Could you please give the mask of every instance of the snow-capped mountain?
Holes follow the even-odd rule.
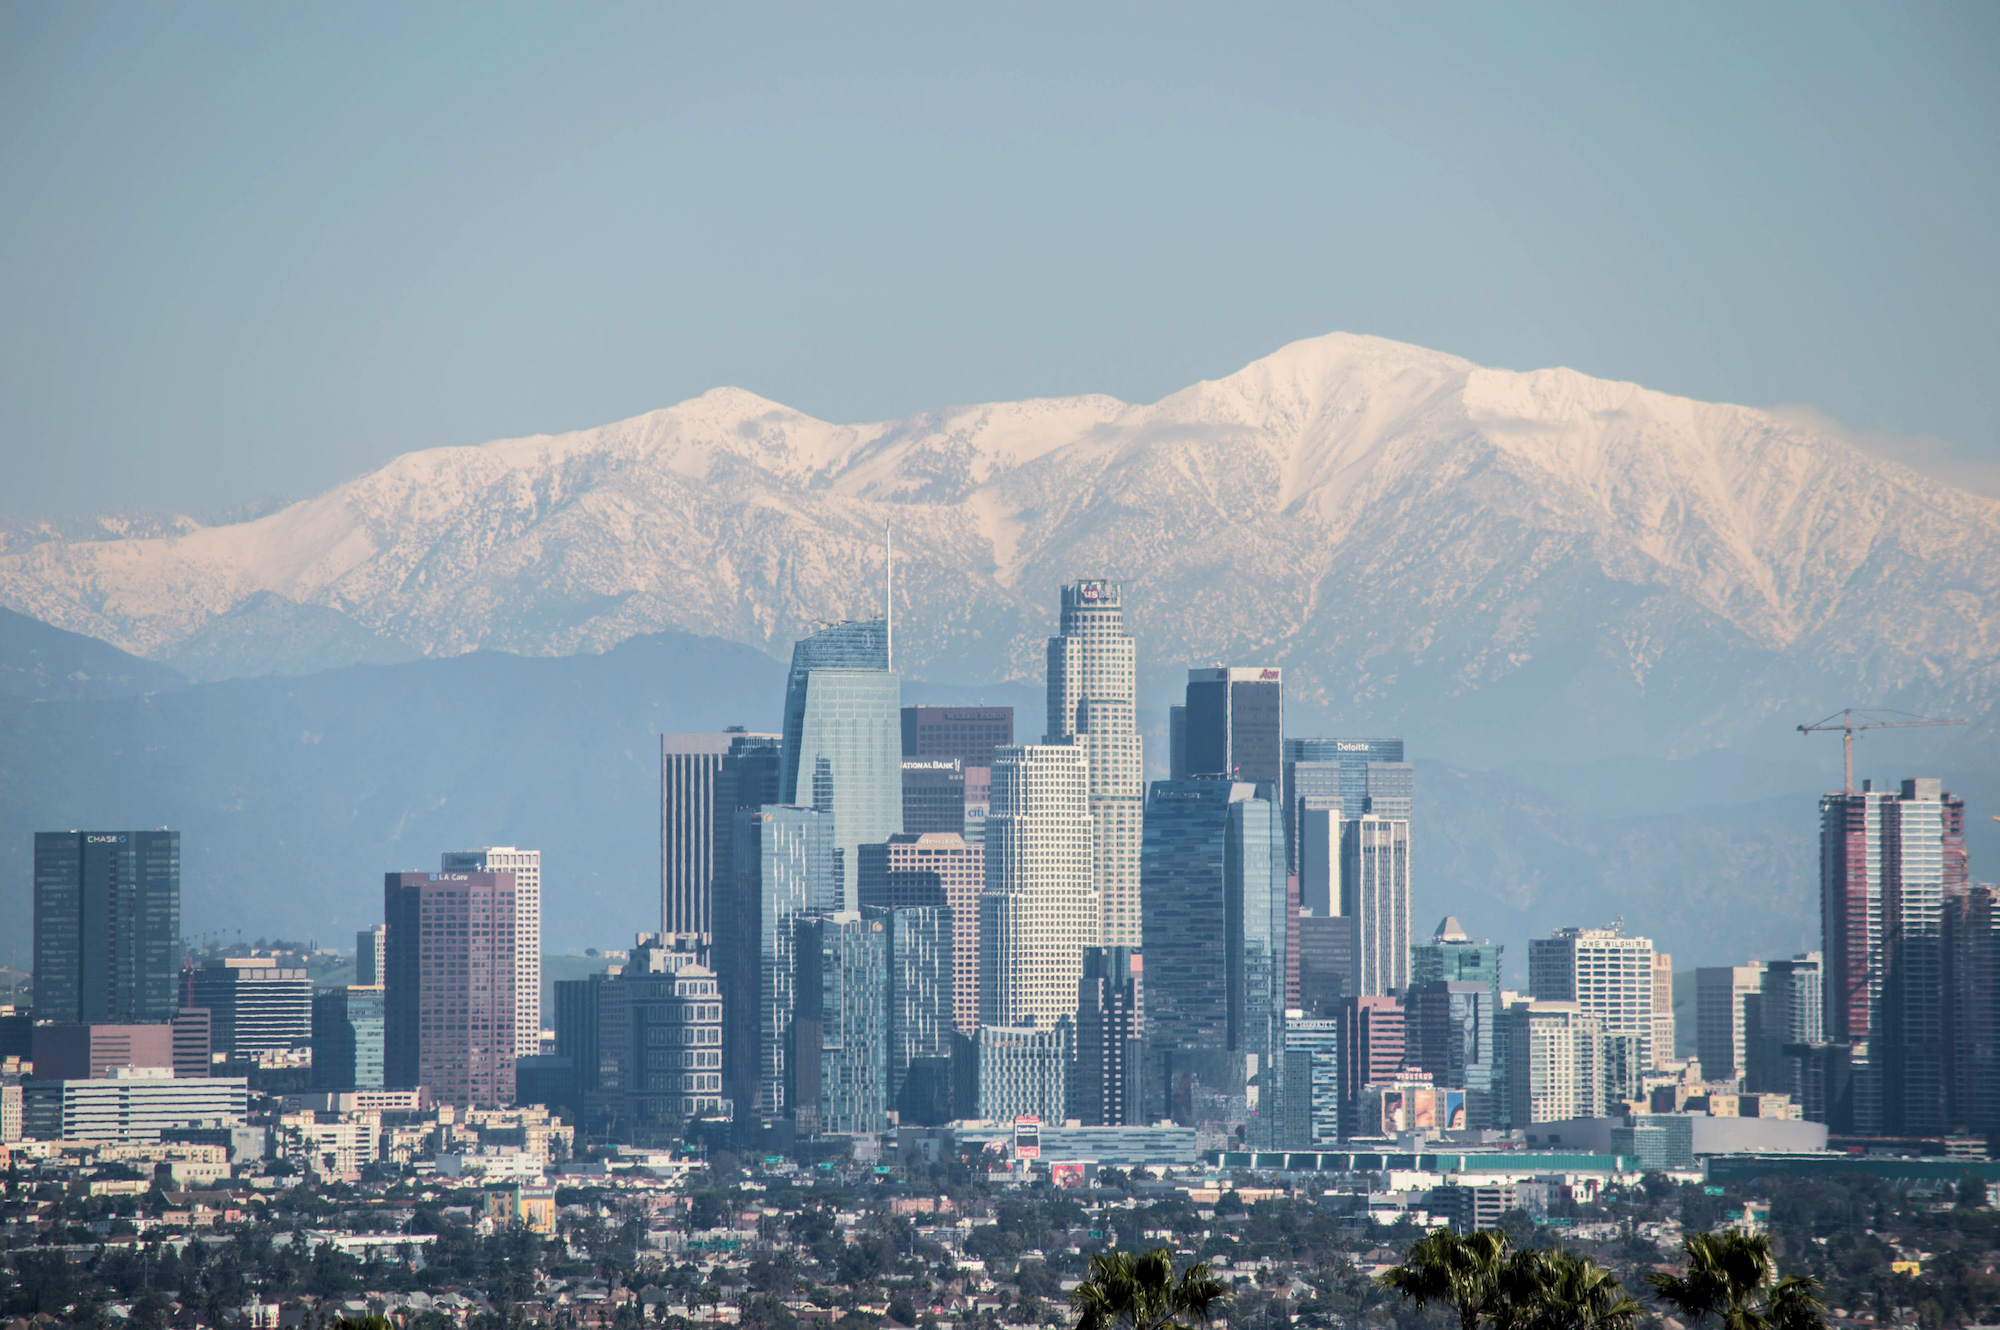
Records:
[[[1141,406],[1097,396],[986,404],[869,425],[830,425],[733,387],[595,430],[412,453],[331,491],[250,521],[122,539],[46,539],[0,551],[0,605],[212,678],[247,624],[293,622],[282,602],[318,609],[314,642],[449,655],[484,646],[532,655],[602,651],[636,634],[673,627],[780,653],[818,622],[880,613],[883,529],[895,528],[898,665],[931,679],[1038,678],[1058,583],[1083,574],[1119,578],[1155,692],[1181,664],[1226,661],[1287,666],[1287,704],[1336,724],[1447,736],[1449,753],[1690,751],[1850,703],[1985,714],[2000,682],[2000,503],[1956,490],[1755,409],[1700,403],[1560,369],[1516,373],[1381,339],[1337,334],[1295,343],[1231,375]],[[352,634],[333,631],[325,610],[352,620]]]

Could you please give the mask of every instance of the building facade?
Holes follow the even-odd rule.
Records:
[[[950,912],[953,1020],[957,1032],[968,1037],[976,1035],[979,1022],[980,980],[980,898],[985,886],[984,846],[971,844],[955,833],[902,833],[891,837],[885,844],[859,846],[859,892],[862,908],[893,909],[909,907],[943,908]]]
[[[1440,980],[1487,983],[1497,1004],[1499,999],[1504,946],[1486,940],[1472,941],[1455,916],[1443,917],[1429,941],[1412,947],[1410,980],[1413,986]]]
[[[891,1106],[889,1076],[890,1022],[889,928],[884,919],[845,911],[804,919],[799,926],[799,1005],[794,1029],[797,1048],[795,1067],[796,1129],[800,1137],[885,1131]]]
[[[985,887],[980,901],[980,1008],[982,1025],[1053,1027],[1058,1020],[1074,1020],[1083,950],[1100,944],[1101,904],[1094,886],[1093,831],[1088,802],[1089,767],[1084,749],[1065,744],[1014,746],[996,752],[992,801],[984,850]]]
[[[385,1088],[385,989],[373,986],[342,986],[323,989],[313,994],[311,1010],[312,1084],[315,1089],[352,1090]]]
[[[1367,815],[1342,824],[1342,900],[1339,913],[1355,920],[1357,948],[1356,987],[1360,995],[1376,995],[1407,988],[1410,981],[1411,921],[1410,882],[1410,823],[1406,820]]]
[[[1742,966],[1702,967],[1696,970],[1697,1055],[1703,1078],[1711,1083],[1738,1081],[1749,1072],[1750,1034],[1758,1022],[1754,1019],[1763,983],[1763,966],[1761,961]]]
[[[720,779],[724,760],[738,735],[725,732],[660,734],[661,803],[660,816],[661,859],[661,932],[669,934],[690,933],[713,936],[713,895],[718,872],[716,833],[720,803]]]
[[[311,1046],[313,987],[305,969],[280,966],[275,957],[233,957],[212,959],[188,973],[188,1005],[209,1010],[212,1048],[233,1056],[251,1057]]]
[[[1574,1001],[1597,1019],[1602,1036],[1618,1043],[1607,1045],[1605,1094],[1608,1101],[1634,1098],[1641,1094],[1643,1074],[1655,1064],[1653,1051],[1654,981],[1653,950],[1650,938],[1623,936],[1618,928],[1570,928],[1529,942],[1530,992],[1535,999],[1560,1002]]]
[[[1062,587],[1058,635],[1047,642],[1047,716],[1044,744],[1070,744],[1084,749],[1088,760],[1088,809],[1094,830],[1092,881],[1102,909],[1097,938],[1106,946],[1138,947],[1141,931],[1139,875],[1145,798],[1143,744],[1136,727],[1136,641],[1124,631],[1121,585],[1103,580],[1081,580]]]
[[[885,908],[863,905],[862,918],[883,925],[886,941],[888,1106],[898,1112],[903,1122],[944,1121],[951,1117],[950,1068],[956,1024],[954,912],[947,904]]]
[[[696,935],[639,934],[624,966],[595,988],[597,1075],[594,1107],[629,1139],[666,1140],[691,1120],[724,1114],[722,997],[714,970],[701,963],[701,948]]]
[[[180,963],[180,834],[174,830],[36,833],[34,838],[33,955],[36,1018],[49,1021],[149,1023],[170,1020],[177,1004],[176,980]]]
[[[370,928],[359,930],[356,935],[356,951],[355,984],[364,987],[381,987],[385,984],[386,966],[387,934],[385,925],[376,925]]]
[[[515,941],[515,968],[513,984],[516,1007],[514,1022],[517,1058],[539,1055],[543,1020],[541,1008],[542,898],[540,851],[506,846],[494,846],[443,854],[441,865],[442,872],[511,872],[515,879],[513,932]]]
[[[1274,791],[1282,789],[1282,670],[1276,667],[1219,667],[1189,669],[1185,695],[1184,758],[1187,777],[1221,777],[1229,780],[1270,785]]]
[[[24,1134],[32,1139],[53,1140],[87,1139],[106,1143],[154,1143],[166,1132],[203,1127],[230,1127],[242,1124],[248,1111],[248,1082],[242,1078],[177,1079],[165,1068],[118,1068],[102,1079],[29,1081],[22,1087]]]
[[[1821,953],[1811,952],[1764,964],[1754,1027],[1746,1031],[1749,1044],[1745,1088],[1754,1093],[1781,1093],[1803,1101],[1801,1053],[1786,1050],[1824,1043],[1824,968]]]
[[[1341,1082],[1339,1072],[1339,1021],[1331,1015],[1315,1018],[1299,1010],[1286,1013],[1283,1077],[1284,1108],[1281,1143],[1286,1149],[1311,1149],[1336,1145],[1340,1138]]]
[[[977,1118],[994,1122],[1008,1122],[1020,1117],[1032,1117],[1051,1123],[1063,1121],[1068,1099],[1067,1077],[1073,1028],[1067,1017],[1051,1027],[990,1025],[981,1027],[977,1043]]]
[[[1075,1054],[1068,1085],[1070,1108],[1066,1116],[1089,1126],[1144,1125],[1144,968],[1142,955],[1130,947],[1099,947],[1084,952],[1075,1033]]]
[[[1543,1122],[1602,1115],[1602,1074],[1599,1064],[1602,1039],[1596,1019],[1576,1002],[1530,1000],[1512,1003],[1500,1014],[1497,1029],[1504,1088],[1500,1100],[1507,1117],[1495,1126],[1520,1128]]]
[[[1406,1000],[1406,1067],[1427,1072],[1435,1085],[1465,1091],[1466,1127],[1480,1129],[1492,1128],[1497,1116],[1495,1095],[1499,1074],[1495,1042],[1496,999],[1492,988],[1484,982],[1440,979],[1412,985]]]
[[[887,621],[875,620],[834,625],[795,643],[786,695],[780,771],[780,799],[784,804],[815,809],[831,817],[842,912],[858,909],[856,847],[881,842],[902,831],[901,678],[891,670]]]
[[[513,872],[386,873],[384,913],[388,929],[389,957],[385,1001],[385,1080],[394,1088],[426,1087],[436,1102],[482,1108],[508,1107],[515,1099],[517,945],[513,930],[517,912]]]

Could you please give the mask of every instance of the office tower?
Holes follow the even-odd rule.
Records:
[[[1074,1019],[1083,950],[1100,944],[1101,907],[1093,882],[1093,831],[1088,802],[1088,763],[1084,749],[1067,745],[1026,745],[1000,749],[995,755],[993,796],[984,853],[985,887],[980,902],[981,1024],[1052,1028],[1058,1019]]]
[[[157,831],[35,833],[34,845],[33,953],[36,1019],[63,1022],[149,1023],[170,1020],[176,1006],[176,978],[180,962],[180,833]]]
[[[966,766],[991,767],[994,750],[1014,744],[1014,719],[1012,706],[987,706],[965,707],[914,705],[901,708],[901,755],[906,759],[958,759]]]
[[[376,986],[345,986],[324,989],[312,995],[312,1053],[311,1076],[313,1088],[339,1090],[378,1089],[385,1087],[384,1062],[385,991]]]
[[[1189,777],[1218,776],[1233,780],[1272,785],[1274,804],[1283,779],[1281,670],[1273,667],[1218,667],[1189,670],[1186,688],[1185,760]]]
[[[214,1127],[241,1126],[248,1112],[248,1084],[245,1078],[176,1079],[164,1068],[120,1068],[101,1079],[33,1080],[22,1086],[24,1135],[41,1140],[90,1140],[111,1145],[158,1143],[165,1133],[186,1129],[190,1124]]]
[[[189,972],[189,1005],[207,1009],[211,1014],[211,1037],[214,1049],[234,1056],[249,1057],[309,1046],[311,1041],[313,988],[306,969],[280,966],[275,957],[216,958]]]
[[[1529,946],[1530,992],[1535,999],[1560,1002],[1573,1001],[1595,1017],[1606,1040],[1605,1069],[1617,1075],[1605,1085],[1606,1102],[1634,1098],[1642,1092],[1642,1074],[1652,1066],[1653,985],[1652,940],[1623,936],[1618,928],[1569,928],[1558,929],[1552,937],[1531,939]]]
[[[213,1046],[211,1013],[206,1008],[184,1007],[176,1012],[170,1024],[174,1076],[184,1078],[209,1076],[213,1074]]]
[[[1601,1031],[1595,1018],[1575,1002],[1532,1000],[1515,1002],[1502,1011],[1496,1024],[1496,1043],[1503,1087],[1497,1107],[1507,1116],[1493,1125],[1519,1129],[1536,1123],[1599,1116],[1602,1111]]]
[[[979,1025],[980,897],[985,887],[984,846],[968,844],[962,837],[946,833],[904,833],[891,836],[885,844],[859,846],[859,896],[863,908],[943,907],[951,911],[953,1022],[960,1035],[975,1036]]]
[[[863,904],[862,919],[881,925],[886,936],[888,1106],[898,1111],[900,1122],[942,1122],[950,1119],[950,1063],[955,1022],[954,985],[954,910],[943,904],[886,908]]]
[[[799,1136],[877,1132],[886,1129],[889,1100],[889,1018],[888,927],[880,917],[866,918],[859,912],[845,911],[802,919],[798,926],[798,1009],[793,1029],[796,1047],[794,1066],[795,1122]]]
[[[1002,1123],[1030,1116],[1052,1124],[1063,1121],[1067,1106],[1067,1075],[1074,1030],[1066,1016],[1052,1027],[992,1025],[981,1026],[977,1044],[977,1118]]]
[[[1087,1126],[1144,1125],[1142,1088],[1144,1013],[1143,959],[1140,953],[1128,947],[1099,947],[1084,952],[1076,1025],[1075,1056],[1069,1079],[1070,1111],[1066,1114]]]
[[[555,1056],[570,1063],[569,1083],[566,1088],[565,1102],[575,1104],[599,1092],[602,1079],[602,1054],[600,1042],[600,1019],[604,986],[619,968],[614,966],[610,971],[597,973],[578,980],[556,980],[552,986],[554,1008]]]
[[[724,759],[741,732],[660,734],[661,794],[661,932],[713,934],[712,898],[717,869],[715,836],[719,809],[719,783]]]
[[[902,761],[902,823],[904,833],[963,833],[965,825],[966,773],[962,760],[955,757],[914,759],[905,757]]]
[[[666,1140],[691,1119],[719,1115],[723,1102],[723,1005],[715,972],[703,963],[699,936],[640,933],[625,962],[587,993],[570,999],[595,1008],[596,1083],[586,1101],[600,1117],[609,1117],[628,1139]]]
[[[1136,641],[1124,631],[1120,584],[1098,580],[1082,580],[1062,587],[1058,635],[1047,642],[1047,718],[1044,744],[1073,743],[1088,755],[1088,808],[1094,829],[1093,880],[1103,914],[1098,932],[1103,945],[1133,947],[1140,945],[1139,869],[1145,793],[1142,741],[1136,729]]]
[[[1653,958],[1652,993],[1652,1048],[1654,1068],[1662,1070],[1677,1060],[1677,1031],[1674,1007],[1672,958],[1670,954],[1655,951]]]
[[[990,765],[965,767],[965,783],[962,834],[969,845],[984,846],[985,823],[990,810],[992,770]]]
[[[1751,1016],[1761,992],[1763,967],[1760,961],[1743,966],[1701,967],[1696,972],[1697,1055],[1703,1079],[1711,1084],[1738,1081],[1748,1072],[1749,1032],[1755,1026]]]
[[[1298,1008],[1308,1017],[1330,1017],[1342,999],[1355,996],[1356,939],[1355,920],[1340,915],[1324,916],[1301,911],[1296,921],[1298,968]]]
[[[384,911],[389,947],[385,992],[384,1073],[391,1088],[428,1087],[438,1103],[487,1108],[510,1106],[515,1096],[517,942],[513,931],[518,912],[513,871],[385,874]]]
[[[1296,847],[1299,811],[1307,807],[1338,812],[1343,819],[1356,819],[1366,814],[1407,819],[1412,818],[1412,768],[1406,763],[1401,739],[1289,738],[1283,741],[1282,752],[1287,845]],[[1299,863],[1295,847],[1289,861],[1297,872]]]
[[[856,846],[884,841],[902,829],[900,677],[891,670],[888,623],[879,620],[836,624],[795,643],[786,696],[779,786],[780,802],[830,814],[841,891],[840,910],[858,909]]]
[[[515,963],[513,985],[516,1007],[514,1022],[516,1056],[539,1055],[542,1024],[541,1001],[541,934],[542,900],[540,852],[507,846],[495,846],[443,854],[441,872],[490,873],[511,872],[513,876]]]
[[[1803,1085],[1798,1052],[1786,1053],[1787,1048],[1824,1043],[1824,1006],[1823,957],[1815,952],[1766,963],[1762,974],[1755,1029],[1748,1031],[1747,1090],[1758,1093],[1779,1093],[1801,1098]]]
[[[1406,1065],[1429,1073],[1435,1085],[1464,1090],[1468,1128],[1492,1128],[1495,1116],[1494,1093],[1498,1075],[1495,1047],[1496,996],[1485,982],[1436,979],[1413,985],[1406,1000]]]
[[[356,935],[356,951],[355,984],[364,987],[380,987],[385,983],[387,942],[386,925],[376,925],[371,928],[358,931]]]
[[[1361,1092],[1366,1085],[1396,1081],[1403,1071],[1407,1049],[1407,1015],[1400,998],[1383,995],[1362,995],[1343,1000],[1335,1014],[1342,1136],[1356,1135]]]
[[[168,1024],[53,1023],[36,1025],[33,1030],[32,1055],[36,1080],[82,1080],[107,1077],[115,1069],[130,1067],[161,1070],[170,1074],[173,1067],[173,1030]]]
[[[1429,942],[1412,946],[1410,979],[1412,986],[1439,980],[1487,983],[1497,1003],[1501,989],[1501,972],[1504,947],[1486,940],[1472,941],[1456,917],[1448,915],[1441,920]]]
[[[1946,1045],[1951,1068],[1950,1122],[1977,1135],[2000,1136],[2000,898],[2000,890],[1989,884],[1954,884],[1947,886],[1944,915],[1944,943],[1948,967]]]
[[[1282,834],[1272,786],[1201,778],[1152,783],[1146,816],[1142,868],[1147,994],[1147,1091],[1153,1098],[1148,1117],[1172,1116],[1171,1101],[1187,1101],[1195,1085],[1226,1095],[1244,1094],[1245,1078],[1270,1070],[1268,1088],[1281,1072],[1273,1063],[1280,1049],[1286,905]],[[1276,1095],[1266,1107],[1278,1111]]]
[[[739,1120],[787,1121],[793,1115],[793,1016],[798,999],[796,944],[799,923],[810,913],[833,913],[842,897],[831,818],[810,808],[769,806],[736,812],[732,834],[734,868],[729,893],[716,901],[717,969],[722,982],[724,1030],[724,1076]]]
[[[1176,781],[1188,779],[1186,743],[1186,725],[1187,709],[1185,703],[1169,705],[1169,778]]]
[[[1330,1013],[1324,1017],[1311,1017],[1300,1011],[1291,1011],[1286,1016],[1282,1084],[1285,1101],[1281,1145],[1288,1149],[1332,1148],[1338,1144],[1340,1133],[1339,1021]]]
[[[1382,994],[1408,987],[1410,958],[1410,906],[1409,821],[1368,815],[1342,823],[1342,900],[1339,913],[1355,919],[1357,955],[1356,986],[1361,995]]]

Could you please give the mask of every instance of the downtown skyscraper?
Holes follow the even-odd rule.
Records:
[[[1100,946],[1139,947],[1141,924],[1139,880],[1145,792],[1142,740],[1136,729],[1136,642],[1123,628],[1121,587],[1116,582],[1081,580],[1062,587],[1059,632],[1047,642],[1047,725],[1044,744],[1068,743],[1083,749],[1088,759],[1088,809],[1094,828],[1093,881],[1101,905]]]
[[[516,957],[514,980],[516,1057],[530,1057],[539,1055],[542,1024],[541,997],[541,851],[505,846],[491,846],[467,851],[447,852],[441,856],[441,872],[511,872],[514,876],[514,934]]]
[[[66,1023],[151,1023],[168,1021],[174,1016],[180,952],[180,832],[151,831],[35,833],[34,844],[33,945],[36,1019]]]
[[[515,873],[505,870],[492,872],[391,873],[385,876],[384,907],[388,946],[385,998],[384,1074],[392,1087],[428,1087],[438,1102],[480,1108],[507,1107],[515,1101],[516,1000]]]
[[[992,799],[984,851],[985,889],[980,899],[980,1019],[982,1026],[1035,1026],[1046,1031],[1075,1018],[1084,949],[1099,946],[1102,909],[1094,883],[1092,823],[1088,803],[1089,765],[1085,748],[1065,744],[1014,746],[995,752]]]
[[[903,829],[900,677],[892,671],[889,623],[884,619],[836,624],[795,643],[786,692],[779,777],[779,803],[814,809],[832,819],[837,874],[841,885],[839,910],[858,909],[857,846],[883,842]]]

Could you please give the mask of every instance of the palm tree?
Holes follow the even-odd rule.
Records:
[[[1823,1304],[1817,1296],[1818,1281],[1807,1277],[1779,1278],[1769,1239],[1767,1235],[1724,1232],[1689,1235],[1682,1240],[1688,1263],[1685,1275],[1653,1274],[1647,1277],[1658,1297],[1692,1325],[1714,1315],[1725,1330],[1821,1330],[1825,1325]]]
[[[1071,1293],[1071,1306],[1078,1314],[1077,1330],[1193,1330],[1195,1322],[1206,1326],[1229,1298],[1224,1283],[1212,1276],[1206,1264],[1194,1264],[1175,1275],[1170,1251],[1163,1247],[1138,1255],[1123,1250],[1091,1256],[1089,1277]]]
[[[1503,1330],[1629,1330],[1643,1311],[1641,1305],[1627,1294],[1618,1279],[1590,1258],[1558,1249],[1516,1251],[1507,1262],[1498,1279],[1500,1294],[1496,1320]]]
[[[1380,1274],[1377,1283],[1400,1294],[1420,1311],[1433,1304],[1450,1307],[1457,1314],[1461,1330],[1477,1330],[1482,1317],[1495,1311],[1499,1292],[1499,1281],[1509,1243],[1505,1234],[1497,1230],[1483,1230],[1464,1237],[1450,1228],[1439,1227],[1411,1246],[1402,1264]]]

